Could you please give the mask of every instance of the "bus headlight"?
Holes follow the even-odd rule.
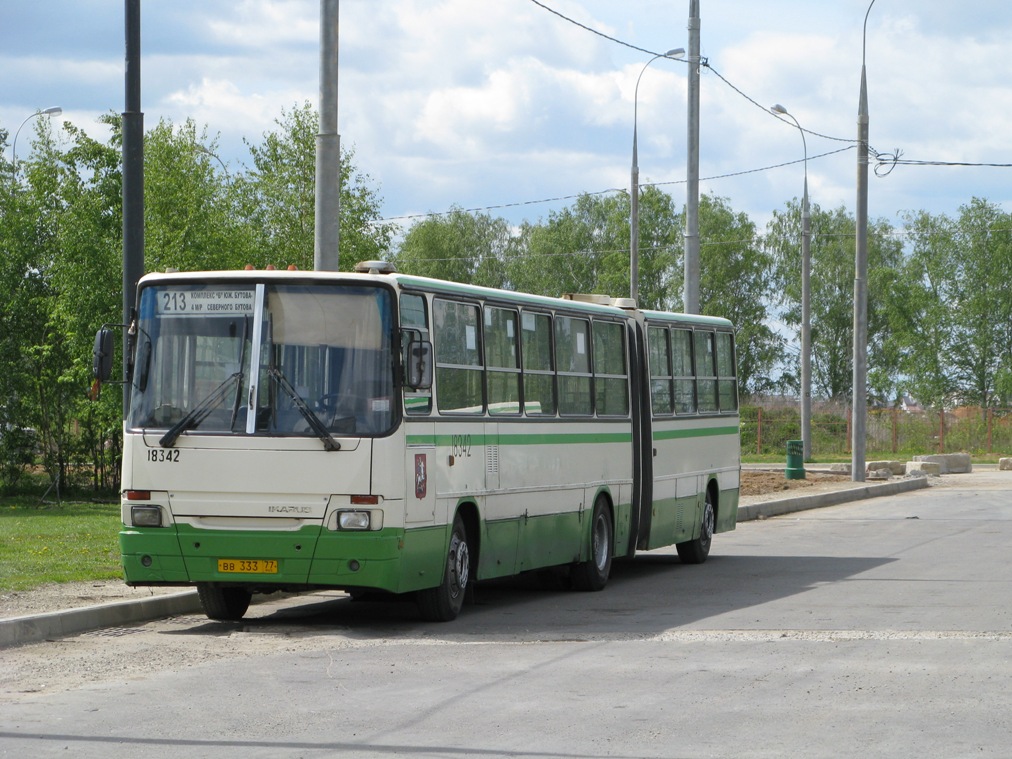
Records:
[[[156,505],[131,505],[131,525],[137,527],[162,527],[162,517],[161,508]]]
[[[371,511],[357,511],[348,510],[337,512],[337,525],[339,530],[353,530],[366,531],[370,529],[371,525]]]

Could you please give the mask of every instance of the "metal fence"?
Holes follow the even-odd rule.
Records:
[[[966,452],[975,455],[1012,455],[1012,409],[965,407],[949,410],[933,410],[869,409],[866,427],[866,458],[877,458],[936,453]],[[800,417],[797,405],[777,400],[741,406],[741,447],[743,456],[784,455],[788,440],[801,438]],[[850,406],[826,403],[812,405],[812,458],[849,455],[851,451],[852,419]]]

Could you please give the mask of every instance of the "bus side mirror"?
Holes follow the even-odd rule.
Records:
[[[432,363],[432,344],[427,340],[423,340],[420,333],[413,332],[411,338],[408,342],[405,351],[405,366],[406,384],[414,390],[431,388],[433,372]]]
[[[93,351],[93,378],[101,382],[108,381],[111,376],[114,353],[113,334],[110,329],[103,327],[96,334]]]

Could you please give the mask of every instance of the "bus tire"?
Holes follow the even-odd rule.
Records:
[[[459,513],[454,516],[449,546],[440,584],[436,587],[418,591],[416,597],[417,603],[423,619],[432,622],[445,622],[454,620],[461,611],[472,573],[470,545],[463,519]]]
[[[677,553],[681,561],[688,564],[702,564],[706,559],[710,550],[714,530],[715,514],[711,494],[711,488],[706,489],[704,499],[704,504],[699,537],[692,540],[676,544]]]
[[[571,577],[573,589],[581,591],[601,591],[605,586],[609,578],[612,561],[613,547],[613,527],[611,513],[605,498],[599,496],[595,503],[590,530],[589,556],[587,560],[576,564],[573,568]]]
[[[240,587],[224,587],[201,583],[197,585],[198,597],[202,607],[207,617],[217,621],[237,621],[242,619],[246,612],[250,603],[252,595],[250,591]]]

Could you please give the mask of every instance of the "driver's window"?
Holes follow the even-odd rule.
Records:
[[[402,293],[400,297],[400,326],[405,330],[416,330],[424,341],[429,339],[428,318],[426,303],[424,296],[418,294]],[[411,415],[426,415],[432,412],[432,388],[422,389],[411,389],[404,386],[404,413]]]

